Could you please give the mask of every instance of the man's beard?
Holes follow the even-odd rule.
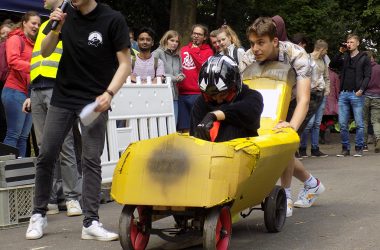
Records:
[[[140,51],[143,52],[148,52],[152,49],[150,48],[140,48],[139,46]]]

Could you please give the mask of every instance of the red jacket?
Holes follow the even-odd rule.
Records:
[[[4,87],[13,89],[17,90],[26,94],[28,93],[28,88],[30,81],[30,63],[34,42],[25,36],[24,32],[20,29],[17,29],[11,32],[10,32],[6,41],[6,52],[7,60],[9,67],[10,71],[6,81]],[[20,37],[24,43],[23,47]]]
[[[337,115],[338,113],[338,101],[340,89],[340,82],[339,75],[330,69],[329,69],[330,89],[330,94],[327,96],[325,109],[324,111],[324,115]]]
[[[190,42],[189,44],[181,48],[182,67],[183,73],[186,77],[183,81],[178,83],[179,94],[200,94],[200,90],[198,86],[198,75],[202,65],[207,59],[213,55],[213,52],[211,48],[208,44],[203,44],[199,47],[192,48],[192,43]]]

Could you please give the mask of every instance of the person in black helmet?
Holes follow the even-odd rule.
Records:
[[[199,76],[198,84],[200,88],[202,95],[198,97],[193,107],[191,114],[191,121],[190,134],[200,139],[218,142],[226,141],[238,138],[250,137],[258,135],[257,131],[260,126],[260,117],[263,110],[263,98],[259,92],[251,89],[242,82],[238,66],[231,57],[218,55],[209,58],[202,66]],[[209,133],[219,126],[217,133]]]

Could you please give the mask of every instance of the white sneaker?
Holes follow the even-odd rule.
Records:
[[[58,204],[48,204],[47,210],[48,209],[46,213],[48,215],[58,214],[59,212]]]
[[[306,208],[311,207],[321,193],[322,194],[325,190],[325,188],[323,184],[317,179],[317,186],[313,188],[312,188],[308,186],[304,186],[304,188],[302,188],[298,196],[298,200],[294,203],[294,206],[297,207]]]
[[[32,240],[41,238],[43,235],[43,229],[45,229],[47,225],[47,220],[46,216],[44,217],[43,218],[41,214],[34,214],[30,219],[29,225],[27,229],[26,235],[26,239]]]
[[[83,227],[82,230],[82,234],[81,238],[86,240],[90,240],[92,239],[102,241],[110,241],[117,240],[118,238],[118,234],[111,232],[110,232],[103,228],[103,225],[97,221],[93,220],[95,221],[92,221],[92,225],[87,228]]]
[[[287,206],[286,217],[291,217],[293,212],[293,202],[291,198],[287,198]]]
[[[79,203],[79,201],[75,200],[71,200],[66,202],[67,212],[67,216],[77,216],[82,215],[82,211],[81,207]]]

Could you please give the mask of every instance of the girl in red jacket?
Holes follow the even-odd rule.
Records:
[[[37,12],[29,11],[21,18],[21,27],[16,29],[9,33],[6,42],[6,53],[9,70],[9,74],[6,81],[1,95],[1,99],[4,106],[7,123],[7,129],[6,136],[3,143],[18,148],[20,157],[25,157],[27,140],[32,124],[32,118],[30,114],[26,114],[22,112],[22,106],[28,94],[28,88],[30,81],[30,62],[35,38],[36,38],[41,21]]]

